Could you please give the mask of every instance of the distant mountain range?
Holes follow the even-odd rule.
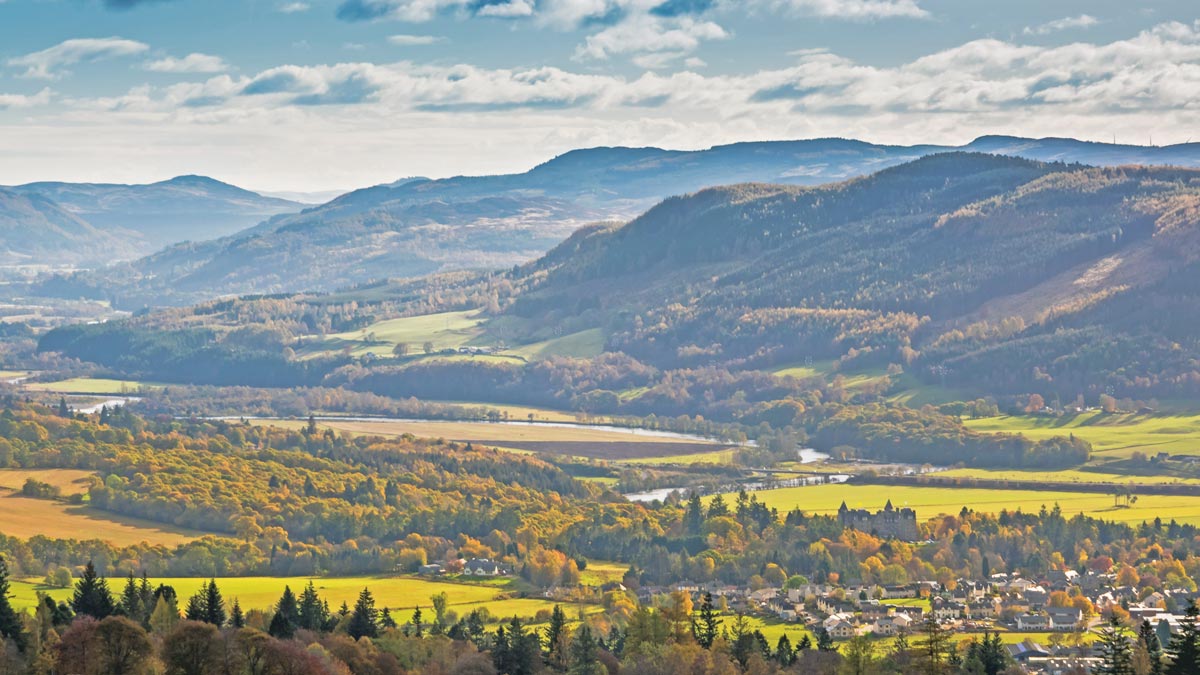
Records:
[[[0,202],[0,222],[9,222],[23,230],[20,234],[0,233],[0,255],[30,263],[100,265],[142,256],[183,241],[215,239],[248,228],[272,216],[302,210],[303,204],[260,195],[207,177],[185,176],[147,185],[100,184],[44,182],[1,188],[10,196]],[[41,217],[33,217],[32,203]],[[61,236],[69,230],[72,236]]]
[[[407,277],[460,268],[501,269],[535,259],[584,225],[601,221],[626,221],[664,198],[714,186],[753,182],[792,185],[816,185],[849,179],[934,154],[956,151],[980,152],[1046,161],[1108,166],[1130,164],[1200,166],[1200,144],[1148,147],[1086,142],[1069,139],[1031,139],[988,135],[961,147],[932,145],[888,146],[843,139],[742,143],[697,151],[674,151],[651,148],[596,148],[569,152],[521,174],[440,179],[413,178],[351,192],[315,208],[275,216],[240,232],[202,242],[196,237],[110,271],[78,276],[53,287],[107,298],[128,309],[146,304],[186,304],[218,295],[329,290],[380,278]],[[64,191],[46,195],[65,199]]]
[[[871,387],[891,387],[903,373],[906,390],[924,389],[947,400],[1035,393],[1064,402],[1106,394],[1145,401],[1200,398],[1200,170],[1171,167],[1090,167],[975,153],[939,153],[852,180],[815,187],[755,183],[713,188],[665,200],[626,224],[586,226],[536,261],[490,274],[453,274],[368,286],[330,296],[307,293],[288,302],[253,299],[150,312],[119,323],[63,327],[45,335],[40,348],[115,367],[129,377],[238,384],[264,383],[284,372],[292,382],[334,382],[377,393],[449,400],[497,400],[487,386],[545,387],[512,377],[522,367],[483,359],[368,363],[338,375],[340,360],[307,360],[289,351],[331,308],[357,305],[370,318],[370,303],[390,303],[390,312],[481,309],[486,340],[520,344],[601,340],[605,350],[642,363],[620,367],[710,374],[714,384],[728,371],[792,371],[873,373]],[[294,327],[264,347],[234,330],[226,340],[215,316],[271,318],[271,325]],[[619,407],[624,387],[573,370],[569,379],[599,388],[593,394]],[[666,386],[638,395],[640,410],[682,410],[653,404],[684,395]],[[750,410],[734,396],[725,409],[707,409],[728,417]],[[549,377],[533,366],[529,378]]]

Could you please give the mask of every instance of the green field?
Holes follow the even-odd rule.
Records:
[[[1056,491],[1015,490],[839,484],[776,489],[754,492],[758,499],[783,513],[798,508],[808,513],[834,514],[843,500],[852,508],[880,509],[889,498],[894,506],[915,508],[919,523],[944,514],[957,514],[964,506],[977,511],[997,513],[1002,510],[1036,512],[1043,506],[1050,508],[1057,503],[1068,518],[1078,513],[1111,521],[1134,523],[1150,521],[1159,516],[1185,523],[1200,524],[1200,497],[1182,496],[1143,495],[1129,508],[1114,506],[1114,497],[1105,494]],[[729,494],[724,499],[731,500],[737,495]]]
[[[133,381],[99,378],[73,378],[54,382],[32,382],[23,384],[24,388],[32,391],[71,394],[135,394],[144,389],[160,389],[165,385]]]
[[[1152,457],[1160,452],[1175,454],[1200,455],[1200,415],[1166,415],[1104,414],[1100,412],[1087,412],[1082,414],[1060,417],[1020,416],[1007,416],[963,421],[966,426],[977,431],[993,433],[999,432],[1020,433],[1032,439],[1040,439],[1073,434],[1090,442],[1097,459],[1127,459],[1138,451]]]
[[[447,593],[450,608],[461,615],[479,607],[486,607],[496,617],[533,617],[541,610],[552,609],[555,603],[544,599],[508,597],[513,582],[493,583],[467,583],[436,581],[408,576],[362,576],[311,579],[321,595],[335,610],[343,601],[352,606],[363,587],[370,589],[379,607],[402,612],[402,617],[419,605],[428,611],[432,594]],[[228,604],[236,598],[244,610],[269,608],[277,602],[286,585],[298,593],[310,580],[306,577],[235,577],[216,579],[217,583]],[[42,591],[59,600],[70,599],[71,589],[46,588],[33,580],[13,582],[14,605],[19,609],[32,607],[36,601],[36,591]],[[197,578],[151,578],[153,585],[161,583],[173,586],[184,600],[197,592],[206,580]],[[114,593],[119,593],[124,581],[120,579],[110,579],[109,584]]]
[[[605,340],[603,333],[600,329],[591,329],[544,341],[522,346],[507,350],[503,353],[519,356],[531,360],[543,359],[556,356],[579,358],[588,358],[597,356],[603,351]]]
[[[391,357],[395,346],[400,343],[407,343],[411,354],[421,354],[425,342],[432,342],[435,350],[452,349],[467,345],[482,334],[481,321],[477,310],[470,310],[400,318],[381,321],[359,330],[327,335],[322,338],[314,336],[307,338],[310,342],[300,353],[306,357],[349,349],[351,354],[357,356],[372,354],[376,356]]]
[[[970,468],[972,469],[954,469],[931,474],[937,477],[1036,482],[1062,482],[1092,484],[1184,484],[1195,485],[1200,484],[1200,478],[1181,478],[1170,476],[1154,476],[1119,474],[1101,471],[1081,470],[1040,471],[1034,470],[999,470]]]
[[[544,422],[569,423],[575,423],[579,421],[576,412],[529,406],[501,404],[473,401],[440,401],[428,400],[424,402],[430,403],[470,407],[481,407],[496,411],[503,415],[508,415],[503,419],[521,421],[527,421],[532,414],[535,421]],[[604,423],[603,419],[599,419],[595,423]]]
[[[733,461],[735,449],[721,449],[713,451],[655,457],[639,458],[624,460],[628,464],[651,465],[660,465],[677,464],[681,465],[696,464],[727,464]]]

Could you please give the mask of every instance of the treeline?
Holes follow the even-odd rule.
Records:
[[[951,466],[959,464],[982,467],[1033,468],[1063,468],[1080,465],[1090,458],[1091,444],[1073,435],[1033,441],[1021,435],[978,433],[964,427],[957,419],[936,412],[916,410],[904,406],[869,405],[847,406],[817,425],[812,440],[822,448],[845,447],[856,456],[881,461]]]
[[[332,611],[310,583],[298,596],[289,587],[272,607],[244,610],[236,599],[227,601],[215,581],[206,582],[181,614],[175,589],[130,576],[118,596],[90,566],[76,585],[70,602],[56,602],[41,594],[34,614],[17,615],[8,600],[8,574],[0,557],[0,666],[7,672],[67,672],[82,675],[138,675],[159,672],[175,675],[437,675],[622,675],[741,675],[875,673],[882,675],[929,672],[957,675],[996,675],[1018,671],[998,634],[988,633],[960,643],[932,616],[881,650],[864,635],[839,646],[819,627],[815,640],[804,634],[795,644],[784,634],[773,645],[741,615],[721,617],[711,595],[704,595],[697,604],[688,593],[673,592],[656,607],[631,607],[628,597],[617,591],[607,611],[572,623],[557,605],[543,627],[531,627],[515,617],[491,630],[479,609],[455,620],[447,609],[446,594],[433,595],[427,612],[416,606],[410,616],[396,617],[387,607],[379,609],[369,588],[364,588],[353,605]],[[1200,642],[1195,625],[1197,610],[1192,605],[1184,629],[1164,650],[1153,638],[1153,630],[1140,630],[1139,646],[1157,666],[1193,664]],[[1106,659],[1131,660],[1136,643],[1113,630],[1104,636]]]

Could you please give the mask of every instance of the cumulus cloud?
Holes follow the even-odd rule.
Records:
[[[46,88],[34,95],[4,94],[0,92],[0,110],[4,110],[22,108],[26,108],[49,104],[52,93],[49,88]]]
[[[1182,130],[1200,126],[1200,24],[1165,23],[1122,40],[1049,46],[1029,44],[1018,38],[976,40],[882,67],[822,49],[796,52],[790,65],[755,72],[708,74],[694,70],[646,72],[637,77],[590,72],[590,68],[487,68],[470,65],[372,64],[286,65],[251,74],[219,74],[202,82],[138,88],[105,99],[54,99],[56,112],[39,112],[35,121],[7,126],[0,136],[0,155],[25,154],[40,162],[46,147],[54,147],[61,167],[96,135],[114,143],[157,137],[169,146],[195,141],[197,149],[176,151],[170,158],[211,157],[215,146],[231,157],[252,156],[255,169],[308,180],[305,168],[357,173],[347,184],[376,182],[386,175],[468,173],[516,169],[568,148],[603,144],[702,147],[725,142],[836,135],[890,143],[953,142],[988,133],[1099,138]],[[622,50],[605,43],[599,53],[653,61],[658,52]],[[344,165],[332,168],[322,152],[342,158]],[[677,52],[692,44],[679,37]]]
[[[918,4],[917,0],[749,0],[754,3],[800,15],[855,20],[869,20],[895,18],[927,18],[931,15]]]
[[[1098,19],[1088,14],[1082,14],[1075,17],[1066,17],[1035,26],[1028,26],[1024,28],[1023,33],[1027,35],[1044,35],[1061,31],[1075,29],[1085,29],[1090,28],[1101,22]]]
[[[61,75],[66,67],[83,62],[92,62],[112,58],[142,54],[149,49],[148,45],[136,41],[115,37],[99,38],[70,39],[52,47],[9,60],[8,65],[25,69],[23,76],[35,78],[52,79]]]
[[[587,58],[603,59],[620,54],[634,54],[634,63],[645,68],[661,68],[695,50],[703,40],[723,39],[729,36],[722,27],[710,21],[700,21],[688,16],[667,19],[645,14],[616,24],[587,37],[584,44],[577,49],[576,58]]]
[[[223,72],[228,69],[228,65],[220,57],[199,53],[192,53],[182,58],[168,57],[148,62],[145,66],[145,70],[164,73],[212,73]]]
[[[422,46],[434,44],[438,42],[444,41],[445,38],[439,36],[425,35],[398,34],[392,35],[387,38],[390,43],[399,46]]]

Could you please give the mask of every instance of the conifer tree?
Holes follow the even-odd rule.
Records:
[[[697,642],[706,649],[710,648],[718,635],[721,622],[712,601],[711,593],[706,592],[702,599],[698,612],[699,616],[694,628],[694,632]]]
[[[229,621],[230,626],[235,629],[240,629],[245,627],[245,617],[237,598],[235,598],[231,609]]]
[[[115,610],[115,603],[106,580],[98,575],[92,562],[90,560],[85,567],[84,574],[76,583],[71,605],[74,612],[78,615],[88,615],[98,620],[105,618],[113,614]]]
[[[295,595],[286,584],[283,593],[277,605],[275,613],[268,627],[269,634],[279,639],[289,639],[293,637],[297,627],[304,627],[310,630],[318,630],[317,626],[309,627],[301,624],[301,613]]]
[[[1134,675],[1133,658],[1133,648],[1129,637],[1124,634],[1117,619],[1113,616],[1106,627],[1100,631],[1100,636],[1097,642],[1097,647],[1101,663],[1091,671],[1096,675]]]
[[[1167,675],[1191,675],[1200,672],[1200,627],[1197,622],[1200,617],[1200,610],[1194,600],[1189,600],[1184,617],[1180,622],[1180,630],[1171,637],[1167,650],[1170,662],[1166,669]]]
[[[321,600],[311,579],[300,595],[298,609],[298,627],[312,631],[322,630],[329,621],[329,614],[328,607]]]
[[[227,618],[224,602],[214,578],[210,580],[204,591],[204,607],[205,611],[204,620],[208,623],[221,628],[225,623]]]
[[[778,663],[784,668],[788,667],[795,661],[796,657],[789,638],[786,633],[780,636],[775,649],[775,657]]]
[[[397,624],[390,612],[389,608],[385,607],[380,611],[379,620],[379,626],[383,629],[392,629],[397,628]]]
[[[365,637],[373,638],[378,636],[378,617],[373,597],[368,589],[364,588],[360,594],[353,611],[347,629],[348,634],[356,640]]]
[[[180,619],[174,596],[160,595],[157,600],[149,620],[151,630],[158,635],[163,636],[169,633],[178,623]]]
[[[568,666],[566,648],[568,644],[568,633],[565,615],[560,605],[554,605],[546,633],[546,661],[549,666],[558,670],[563,670]]]
[[[1148,670],[1148,675],[1164,675],[1163,652],[1160,641],[1156,632],[1148,619],[1143,619],[1139,629],[1137,643],[1138,648],[1144,656]]]
[[[0,555],[0,640],[7,639],[12,640],[19,650],[24,651],[28,643],[20,617],[13,608],[10,601],[10,590],[9,571],[4,557]]]

